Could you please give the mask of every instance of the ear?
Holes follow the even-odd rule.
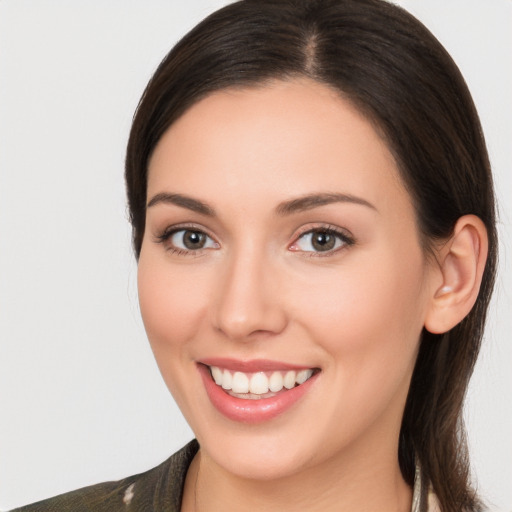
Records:
[[[474,215],[465,215],[456,222],[452,237],[437,250],[437,262],[439,266],[433,292],[430,301],[425,320],[425,328],[432,333],[440,334],[448,331],[460,322],[469,313],[476,301],[479,291],[488,251],[488,240],[486,227],[480,218]]]

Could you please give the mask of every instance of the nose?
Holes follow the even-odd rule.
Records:
[[[287,317],[280,292],[280,273],[271,262],[265,260],[263,256],[250,250],[232,256],[218,275],[217,287],[218,291],[213,309],[213,322],[215,329],[221,332],[230,339],[240,341],[249,341],[261,335],[280,334],[287,326]]]

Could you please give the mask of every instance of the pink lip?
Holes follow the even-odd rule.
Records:
[[[210,358],[199,361],[201,363],[208,366],[214,366],[233,371],[239,371],[249,373],[253,373],[261,371],[297,370],[295,371],[311,368],[308,366],[299,366],[277,361],[258,359],[247,361],[238,360],[227,358]]]
[[[302,398],[311,388],[319,374],[314,375],[304,383],[289,390],[284,390],[272,397],[255,400],[237,398],[230,395],[214,382],[210,374],[209,368],[203,364],[198,364],[197,366],[205,386],[206,392],[213,406],[222,414],[226,417],[234,421],[245,423],[254,424],[261,423],[272,419],[288,410]],[[232,369],[224,365],[220,364],[220,360],[216,360],[215,366]],[[251,362],[250,368],[244,371],[250,372],[254,367]],[[283,366],[275,367],[281,369],[290,368],[287,364],[285,368]],[[258,366],[259,371],[263,370],[261,366]],[[235,369],[240,369],[239,364]]]

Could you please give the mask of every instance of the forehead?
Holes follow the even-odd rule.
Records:
[[[291,195],[320,190],[333,190],[365,196],[371,202],[379,201],[384,191],[391,193],[406,193],[400,182],[395,161],[385,142],[372,125],[351,103],[329,87],[307,79],[277,81],[257,87],[225,90],[213,93],[195,104],[167,130],[155,149],[149,164],[148,195],[169,186],[204,192],[218,190],[211,184],[222,183],[226,192],[273,195],[277,185]]]

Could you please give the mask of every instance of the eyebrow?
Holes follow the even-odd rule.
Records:
[[[365,206],[374,210],[378,211],[374,205],[364,199],[350,194],[334,193],[320,193],[318,194],[311,194],[280,203],[276,209],[276,211],[279,215],[284,216],[299,212],[306,211],[318,207],[334,203],[350,203]]]
[[[171,193],[158,193],[148,202],[147,207],[148,208],[152,207],[158,204],[173,204],[187,209],[209,217],[215,216],[215,210],[203,202],[181,194]]]
[[[316,194],[310,194],[286,201],[279,204],[276,208],[276,213],[281,216],[285,216],[300,212],[310,210],[322,206],[334,203],[350,203],[365,206],[374,210],[378,211],[376,207],[366,200],[350,194],[332,193],[320,193]],[[185,195],[174,193],[157,193],[147,204],[147,209],[158,204],[172,204],[198,213],[213,218],[216,214],[214,209],[205,203],[201,201]]]

